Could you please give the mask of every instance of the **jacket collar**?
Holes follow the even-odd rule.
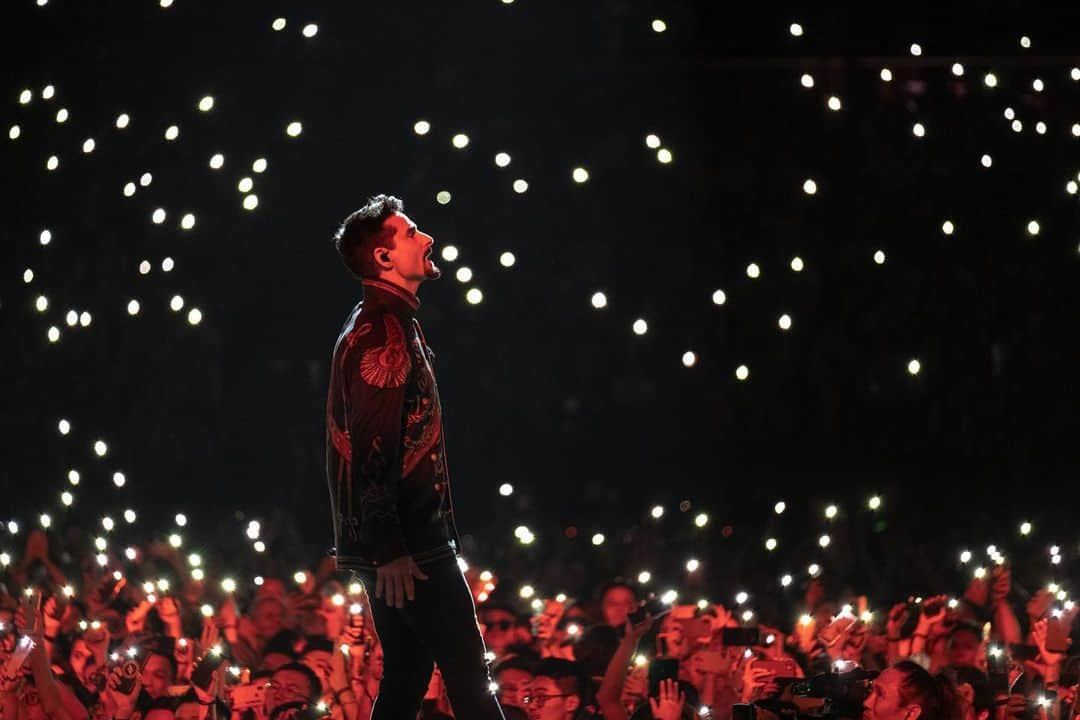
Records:
[[[362,280],[364,291],[364,298],[384,305],[394,313],[409,318],[413,317],[420,304],[419,299],[411,292],[389,281],[366,278]]]

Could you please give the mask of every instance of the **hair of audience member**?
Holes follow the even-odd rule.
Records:
[[[605,673],[607,668],[619,645],[618,629],[608,625],[592,625],[583,631],[574,646],[574,654],[575,660],[581,663],[586,674],[590,677],[602,677]]]
[[[902,660],[892,667],[903,675],[899,688],[901,701],[905,705],[919,705],[921,709],[919,720],[952,720],[956,715],[957,702],[955,689],[950,679],[943,674],[933,676],[921,666],[911,660]]]
[[[534,674],[539,658],[537,654],[535,658],[518,654],[504,656],[503,659],[493,666],[490,673],[493,678],[503,671],[512,670],[518,670],[529,673],[530,675]],[[536,651],[532,651],[534,655]]]
[[[592,702],[592,681],[585,673],[583,667],[580,663],[560,658],[549,657],[543,659],[534,667],[534,677],[546,677],[551,679],[560,689],[564,693],[576,695],[581,700],[575,717],[585,717],[587,712],[586,706]]]
[[[334,642],[323,636],[307,636],[302,654],[306,654],[313,651],[321,651],[333,653],[335,649]]]
[[[947,674],[956,689],[963,684],[971,685],[974,695],[972,704],[977,714],[984,711],[992,711],[994,704],[994,699],[987,675],[977,668],[968,666],[959,666],[954,668],[950,668]]]
[[[946,636],[947,642],[951,644],[954,637],[959,634],[966,632],[972,634],[981,641],[982,637],[981,630],[974,624],[964,621],[959,621],[950,629]]]

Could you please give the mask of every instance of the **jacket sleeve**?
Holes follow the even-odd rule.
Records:
[[[350,485],[354,511],[358,505],[360,543],[371,551],[371,559],[379,566],[408,553],[398,511],[398,492],[402,471],[402,431],[406,382],[411,371],[411,360],[407,349],[405,332],[397,318],[388,313],[363,321],[355,331],[355,340],[346,359],[347,415],[352,457]]]

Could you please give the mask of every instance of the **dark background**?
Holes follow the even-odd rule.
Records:
[[[1080,244],[1076,197],[1064,190],[1080,169],[1080,142],[1069,130],[1080,118],[1076,11],[1012,3],[966,3],[946,12],[891,8],[888,15],[806,7],[732,10],[715,2],[258,2],[51,2],[45,7],[5,2],[0,27],[3,97],[0,312],[1,512],[30,527],[43,509],[62,517],[58,498],[72,466],[83,474],[69,518],[85,523],[136,506],[141,537],[165,536],[173,511],[186,510],[196,532],[247,556],[242,517],[271,518],[275,560],[314,558],[329,544],[323,456],[326,365],[333,340],[359,293],[329,243],[337,222],[377,191],[398,194],[420,227],[462,254],[421,291],[421,321],[437,356],[457,505],[471,560],[509,564],[606,552],[594,574],[631,573],[619,541],[643,537],[653,503],[667,504],[666,525],[644,544],[676,574],[688,553],[713,560],[713,577],[833,562],[855,581],[892,582],[877,572],[924,555],[951,566],[959,544],[1012,543],[1044,564],[1049,541],[1080,552],[1072,518],[1077,492],[1077,296]],[[841,504],[831,551],[814,553],[826,503]],[[526,523],[540,538],[525,555],[513,549],[512,528]],[[235,183],[253,176],[260,207],[246,213]],[[676,160],[661,166],[643,142],[657,132]],[[69,307],[94,313],[90,328],[68,328],[62,319]],[[762,564],[762,538],[779,536],[784,559]],[[120,190],[146,170],[155,180],[130,199]],[[1013,107],[1025,128],[1015,134],[1001,113]],[[863,507],[874,491],[886,497],[878,516]],[[468,287],[452,277],[462,263],[475,271]],[[111,444],[107,459],[91,453],[98,436]],[[485,292],[478,307],[463,300],[472,285]],[[1025,517],[1037,525],[1031,539],[1016,536]],[[698,532],[689,520],[703,509],[711,524]],[[595,530],[610,538],[602,551],[587,544]],[[583,186],[569,179],[578,164],[592,176]],[[176,292],[189,303],[182,314],[167,309]],[[188,210],[198,215],[193,232],[177,226]],[[598,289],[610,305],[596,312],[588,300]],[[197,328],[184,319],[191,305],[205,314]],[[227,156],[220,173],[206,166],[215,151]],[[195,110],[204,94],[216,97],[211,114]],[[456,131],[472,138],[464,151],[449,144]],[[260,155],[270,162],[263,176],[247,170]],[[637,316],[650,323],[643,338],[629,330]],[[305,124],[299,139],[283,133],[292,119]],[[127,131],[112,127],[120,111],[133,116]],[[497,263],[504,249],[518,257],[509,271]],[[502,149],[514,159],[505,170],[491,160]],[[411,127],[423,117],[434,129],[422,138]],[[825,109],[830,93],[843,98],[841,113]],[[791,332],[775,327],[783,311],[794,317]],[[159,205],[170,213],[163,226],[149,222]],[[167,144],[163,129],[175,122],[181,138]],[[121,491],[109,479],[118,468],[129,478]],[[56,346],[45,341],[50,324],[64,334]],[[733,369],[745,362],[751,379],[737,383]],[[518,176],[531,183],[524,196],[510,189]],[[723,308],[709,301],[716,287],[728,293]],[[44,315],[32,307],[41,292],[51,301]],[[125,314],[130,297],[143,303],[140,316]],[[62,416],[75,428],[66,438],[55,431]],[[320,24],[313,40],[299,34],[308,21]],[[758,281],[745,277],[751,260],[763,267]],[[779,497],[790,507],[781,519],[770,510]],[[688,348],[699,356],[693,369],[679,361]],[[62,166],[47,174],[44,159],[56,153]],[[16,102],[23,87],[35,90],[31,105]],[[819,184],[812,198],[800,189],[808,176]],[[72,113],[66,125],[52,121],[59,106]],[[996,90],[982,84],[987,69],[998,74]],[[669,24],[663,35],[649,29],[654,16]],[[939,230],[946,217],[958,225],[951,238]],[[905,366],[915,356],[924,369],[913,378]],[[787,267],[794,254],[807,264],[800,274]],[[801,39],[787,32],[792,20],[807,28]],[[814,89],[799,86],[803,71],[815,75]],[[36,237],[47,226],[54,240],[43,248]],[[961,79],[948,70],[957,59],[968,69]],[[0,548],[18,544],[0,531]]]

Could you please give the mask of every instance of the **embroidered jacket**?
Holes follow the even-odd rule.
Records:
[[[415,295],[391,283],[377,280],[364,280],[364,299],[354,308],[336,342],[332,358],[327,405],[327,471],[338,568],[371,569],[403,555],[411,555],[418,564],[453,555],[460,545],[453,517],[439,397],[432,365],[434,357],[414,316],[419,304]]]

